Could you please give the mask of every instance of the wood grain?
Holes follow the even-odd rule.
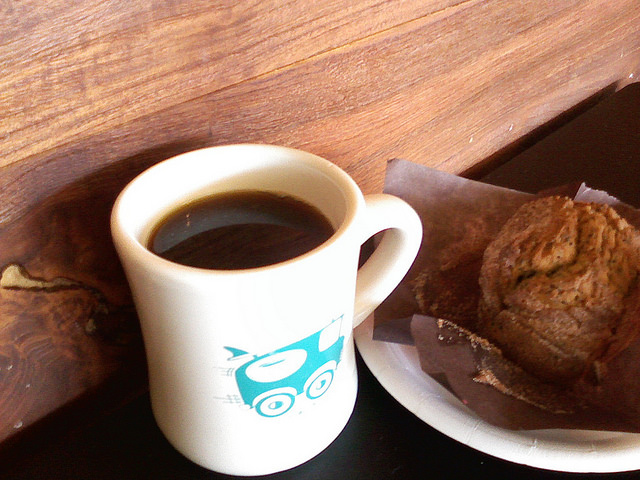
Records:
[[[18,265],[31,286],[0,286],[0,441],[129,369],[128,359],[142,351],[127,287],[109,237],[109,210],[118,191],[140,171],[159,160],[195,148],[222,143],[265,142],[301,148],[323,156],[347,170],[367,193],[381,191],[386,161],[396,156],[455,173],[467,171],[589,97],[621,86],[638,78],[640,57],[640,11],[635,0],[462,1],[388,2],[359,2],[357,6],[337,0],[308,3],[244,2],[237,5],[156,1],[142,7],[124,1],[68,4],[58,0],[45,4],[33,1],[2,4],[0,19],[0,146],[0,272]]]
[[[8,201],[0,204],[0,223],[16,217],[31,202],[106,165],[132,157],[147,156],[150,163],[175,152],[206,145],[247,141],[276,143],[303,148],[326,157],[348,170],[367,192],[380,190],[385,160],[397,155],[454,172],[462,172],[588,97],[613,84],[625,83],[637,70],[640,53],[639,13],[634,0],[574,2],[561,1],[547,2],[542,9],[536,1],[518,2],[518,9],[510,2],[502,0],[489,2],[470,1],[289,66],[110,129],[57,147],[49,152],[20,161],[15,169],[4,169],[1,188]]]
[[[31,210],[21,221],[13,222],[0,230],[0,358],[0,441],[32,425],[54,411],[94,391],[111,378],[133,375],[143,379],[144,365],[139,327],[125,279],[109,237],[108,217],[113,199],[105,188],[79,190],[71,196],[64,190]]]
[[[74,139],[83,134],[99,132],[174,105],[287,66],[457,3],[463,0],[399,1],[392,8],[379,0],[348,2],[329,0],[302,2],[288,0],[283,2],[167,1],[138,2],[116,1],[79,2],[30,0],[22,2],[3,2],[0,11],[0,64],[4,73],[0,78],[0,128],[1,166]]]

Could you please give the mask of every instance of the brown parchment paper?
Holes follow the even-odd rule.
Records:
[[[388,163],[384,191],[402,198],[415,208],[423,222],[423,242],[415,263],[403,281],[375,313],[374,340],[413,344],[417,348],[422,369],[445,386],[482,419],[497,426],[512,429],[570,428],[634,432],[640,432],[640,338],[633,341],[629,347],[610,362],[599,384],[586,380],[570,385],[555,385],[543,383],[503,357],[498,349],[485,339],[475,334],[476,311],[480,294],[478,279],[484,249],[519,206],[536,197],[530,194],[473,181],[396,158]],[[540,194],[563,193],[580,201],[612,204],[630,223],[640,227],[640,212],[604,192],[592,189],[583,184],[563,187]],[[421,281],[429,285],[426,294],[417,299],[413,288]],[[633,309],[640,315],[640,294]]]

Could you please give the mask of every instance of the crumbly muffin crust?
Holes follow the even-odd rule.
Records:
[[[538,199],[523,205],[503,227],[498,235],[485,249],[479,280],[481,294],[478,310],[478,331],[501,348],[505,356],[539,378],[552,381],[572,380],[600,370],[600,365],[620,351],[640,330],[640,319],[625,315],[626,304],[631,292],[638,288],[638,272],[640,268],[640,233],[607,205],[575,202],[566,197],[552,196]]]

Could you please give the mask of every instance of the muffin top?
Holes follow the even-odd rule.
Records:
[[[625,314],[630,295],[637,289],[637,279],[640,268],[640,233],[608,205],[575,202],[566,197],[550,196],[529,202],[520,207],[485,250],[479,280],[481,291],[478,321],[479,332],[501,348],[505,356],[539,378],[554,381],[566,381],[597,371],[599,364],[615,354],[620,345],[629,343],[617,341],[620,335],[635,335],[640,327],[640,319]]]

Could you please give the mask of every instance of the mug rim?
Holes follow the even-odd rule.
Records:
[[[238,143],[217,145],[191,150],[165,159],[149,167],[130,180],[117,196],[112,208],[110,222],[112,237],[118,251],[123,249],[143,262],[150,268],[158,272],[172,271],[195,275],[239,275],[256,274],[289,268],[313,260],[336,247],[348,234],[358,211],[364,204],[364,198],[360,189],[353,179],[342,169],[327,159],[306,151],[284,146],[256,143]],[[345,201],[345,212],[341,221],[331,236],[320,245],[302,254],[287,260],[259,267],[239,269],[214,269],[190,266],[168,260],[152,252],[141,239],[123,225],[120,217],[130,194],[141,180],[153,175],[156,171],[187,158],[224,150],[239,150],[237,149],[262,151],[266,150],[277,151],[290,155],[297,161],[301,160],[306,164],[311,166],[338,184]],[[150,215],[145,222],[152,223]]]

